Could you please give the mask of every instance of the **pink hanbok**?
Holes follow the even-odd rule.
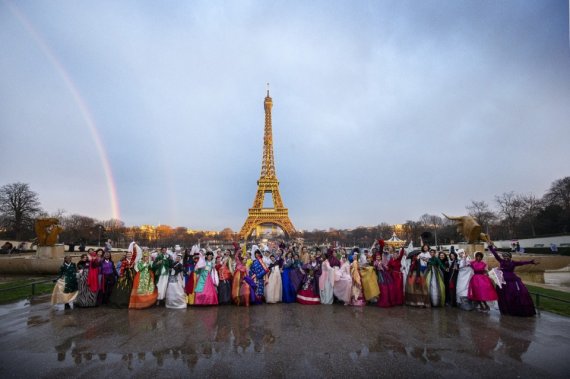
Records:
[[[474,261],[470,263],[474,271],[474,274],[469,283],[468,294],[469,301],[497,301],[498,296],[491,278],[487,274],[486,267],[486,263],[482,261]]]

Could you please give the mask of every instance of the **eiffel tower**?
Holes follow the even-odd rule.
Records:
[[[255,230],[259,231],[262,224],[270,224],[280,227],[289,238],[295,233],[295,229],[289,218],[288,209],[284,207],[282,199],[279,190],[279,182],[276,176],[276,172],[274,162],[271,113],[273,104],[272,99],[269,95],[269,89],[267,89],[267,95],[264,100],[265,117],[264,141],[262,166],[260,178],[257,182],[258,187],[252,208],[249,209],[248,216],[240,232],[240,238],[247,239],[252,233]],[[272,194],[273,208],[264,208],[263,205],[265,194]]]

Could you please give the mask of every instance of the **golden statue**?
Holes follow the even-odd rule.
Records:
[[[456,222],[457,232],[466,238],[466,239],[469,244],[473,244],[480,241],[488,241],[488,238],[486,234],[482,233],[482,228],[480,224],[471,216],[467,216],[451,217],[441,213],[448,219]]]
[[[37,237],[37,246],[53,246],[57,243],[58,239],[58,235],[63,231],[63,227],[59,224],[59,220],[56,218],[38,218],[35,223],[35,230]]]

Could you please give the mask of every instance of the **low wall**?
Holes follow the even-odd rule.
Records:
[[[36,258],[35,253],[31,254],[19,255],[0,256],[0,274],[28,275],[33,274],[44,275],[57,274],[61,265],[63,264],[63,259]],[[124,256],[124,252],[112,252],[112,261],[117,262]],[[72,261],[76,263],[79,261],[81,254],[71,254]]]

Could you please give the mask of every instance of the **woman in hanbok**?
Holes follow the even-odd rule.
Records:
[[[154,277],[154,273],[151,268],[149,252],[143,252],[141,260],[136,263],[135,268],[136,274],[134,280],[129,305],[129,309],[144,309],[152,307],[156,303],[157,293]]]
[[[116,278],[119,276],[116,270],[115,265],[111,257],[111,253],[107,251],[108,252],[104,252],[103,258],[101,262],[100,269],[101,280],[98,297],[98,304],[108,304],[111,295],[116,282]]]
[[[186,278],[185,285],[185,292],[187,296],[187,302],[190,306],[194,304],[195,296],[195,288],[197,281],[197,277],[195,269],[200,257],[198,245],[194,245],[191,250],[190,255],[191,257],[185,267],[185,274]]]
[[[456,295],[457,282],[459,270],[459,263],[457,255],[454,251],[449,253],[449,257],[447,262],[448,272],[447,280],[446,285],[446,304],[447,304],[453,307],[457,306]]]
[[[363,291],[363,294],[366,301],[372,303],[376,302],[380,293],[378,278],[372,259],[372,257],[367,255],[364,252],[361,256],[365,258],[358,263],[360,263],[359,268]]]
[[[445,306],[445,288],[443,272],[446,268],[440,260],[436,253],[435,249],[430,249],[430,258],[428,261],[428,267],[426,276],[426,280],[429,290],[429,296],[432,307],[441,307]]]
[[[340,263],[334,255],[334,249],[328,249],[324,260],[321,265],[321,274],[319,278],[319,290],[320,300],[321,304],[333,304],[334,299],[335,267],[338,270]]]
[[[97,305],[98,285],[98,275],[96,255],[94,249],[89,249],[87,254],[82,254],[80,260],[77,265],[78,273],[78,295],[74,304],[79,307],[93,307]]]
[[[165,307],[175,309],[186,309],[187,305],[183,274],[184,270],[184,266],[182,262],[182,255],[177,253],[176,259],[169,271],[169,275],[168,284],[165,297]]]
[[[276,259],[274,255],[270,255],[270,260],[271,262],[269,266],[269,276],[266,288],[266,293],[265,295],[267,303],[276,303],[281,302],[282,298],[282,283],[281,270],[279,264]]]
[[[73,308],[73,304],[78,294],[77,271],[76,264],[71,261],[71,257],[68,255],[64,257],[64,262],[60,267],[57,279],[52,293],[51,302],[52,305],[64,304],[66,308]]]
[[[488,311],[491,309],[486,302],[489,301],[495,301],[498,299],[496,290],[492,281],[487,274],[486,264],[483,260],[483,253],[479,252],[475,252],[475,261],[470,263],[474,271],[474,274],[469,283],[468,296],[469,300],[476,302],[478,302],[482,311]]]
[[[250,278],[254,281],[255,289],[255,297],[252,297],[252,304],[261,304],[264,302],[265,288],[265,284],[266,276],[269,272],[269,269],[263,260],[263,256],[259,249],[255,245],[252,249],[252,253],[255,259],[254,259],[249,271]]]
[[[534,260],[526,261],[513,261],[511,252],[503,252],[501,257],[497,252],[492,242],[489,242],[489,249],[499,263],[505,283],[498,290],[498,300],[500,313],[513,316],[530,317],[536,314],[534,304],[528,290],[521,280],[514,272],[515,268],[519,266],[533,264],[540,264]]]
[[[301,252],[299,258],[301,262],[301,265],[304,265],[309,263],[310,261],[310,255],[306,246],[302,246],[301,248]]]
[[[380,292],[378,297],[377,306],[386,308],[392,306],[392,302],[391,297],[392,293],[393,281],[392,277],[389,271],[388,263],[390,258],[389,251],[383,251],[383,241],[381,240],[379,249],[373,247],[374,259],[373,264],[376,271],[378,287]],[[390,248],[393,253],[393,247],[390,247]]]
[[[468,298],[468,293],[469,283],[473,274],[473,270],[470,264],[471,260],[468,256],[463,249],[457,250],[459,260],[458,265],[459,268],[456,285],[456,300],[459,305],[462,305],[462,308],[466,310],[472,310],[472,305]]]
[[[302,269],[305,275],[300,289],[297,294],[297,302],[301,304],[308,305],[315,305],[320,304],[320,299],[317,281],[318,280],[316,277],[318,273],[320,275],[321,268],[316,259],[316,255],[310,255],[309,263],[302,266]]]
[[[200,258],[195,270],[197,277],[197,283],[195,287],[195,298],[194,305],[218,305],[218,299],[216,287],[219,279],[214,266],[213,254],[210,250],[204,256],[202,251],[200,254]]]
[[[304,279],[305,275],[304,271],[302,269],[303,264],[298,254],[294,254],[294,258],[290,273],[290,279],[292,284],[295,289],[295,292],[298,293]]]
[[[216,257],[216,269],[218,273],[219,280],[218,291],[218,304],[223,305],[227,304],[231,304],[232,300],[232,278],[233,274],[231,264],[231,260],[229,255],[222,256]]]
[[[163,247],[160,252],[156,257],[153,262],[152,268],[154,273],[155,278],[155,282],[157,289],[157,305],[162,301],[164,301],[169,278],[169,271],[172,261],[168,253],[167,254],[167,249]]]
[[[393,248],[390,250],[392,254],[387,264],[389,272],[392,278],[392,282],[389,286],[390,298],[389,296],[391,305],[404,305],[404,275],[402,272],[402,259],[405,253],[405,249],[401,248],[399,253],[395,252]]]
[[[425,277],[421,270],[421,264],[419,256],[421,253],[412,252],[410,255],[411,261],[407,277],[405,288],[405,301],[406,305],[421,307],[430,307],[430,297],[429,295]]]
[[[237,243],[234,243],[235,270],[232,281],[232,301],[235,305],[240,306],[249,306],[250,300],[250,294],[251,288],[245,279],[247,276],[247,268],[243,261],[242,253]]]
[[[352,286],[352,279],[350,271],[350,264],[347,259],[346,255],[342,255],[340,261],[340,267],[338,271],[335,271],[335,283],[333,289],[334,296],[341,301],[346,305],[350,305]]]
[[[132,290],[134,279],[136,273],[135,268],[135,262],[138,254],[140,257],[140,248],[133,241],[130,245],[126,256],[122,259],[119,273],[119,277],[111,295],[109,301],[110,305],[115,308],[128,308]]]
[[[353,306],[363,306],[367,304],[364,298],[362,280],[360,273],[359,258],[357,252],[353,252],[353,260],[350,266],[350,273],[352,281],[351,289],[351,293],[350,304]]]
[[[283,289],[282,299],[283,303],[291,303],[296,302],[296,296],[297,290],[294,286],[291,280],[290,276],[293,269],[294,261],[293,256],[291,252],[287,252],[284,257],[281,276],[282,278],[282,291]]]

